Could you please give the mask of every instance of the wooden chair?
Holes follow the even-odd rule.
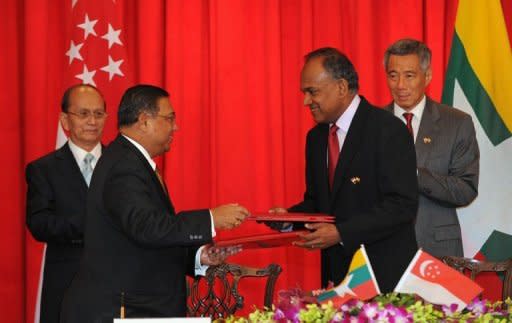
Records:
[[[245,267],[240,265],[224,263],[218,266],[212,266],[207,271],[206,276],[199,276],[195,277],[189,290],[189,295],[187,303],[188,316],[201,317],[209,316],[213,319],[220,318],[224,318],[235,313],[235,311],[243,307],[244,303],[244,297],[238,293],[239,282],[242,278],[251,277],[257,277],[266,278],[266,283],[264,299],[264,306],[271,307],[273,299],[275,284],[278,277],[282,270],[280,266],[276,264],[271,264],[266,267],[261,269]]]
[[[468,258],[453,256],[442,256],[442,261],[451,267],[463,273],[467,270],[470,272],[470,277],[473,281],[480,272],[503,272],[505,276],[503,284],[502,300],[506,300],[508,297],[512,298],[512,259],[500,262],[484,261]]]

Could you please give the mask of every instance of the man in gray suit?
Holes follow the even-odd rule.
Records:
[[[471,117],[458,109],[438,103],[425,95],[425,89],[432,79],[431,60],[431,51],[424,43],[410,39],[403,39],[394,43],[386,50],[384,58],[388,86],[394,101],[385,108],[403,121],[414,138],[417,158],[417,170],[420,199],[415,228],[418,245],[433,256],[453,255],[462,256],[463,250],[460,225],[457,217],[456,208],[466,206],[474,200],[478,193],[479,161],[479,150]]]

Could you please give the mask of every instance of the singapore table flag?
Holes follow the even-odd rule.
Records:
[[[430,303],[449,306],[453,304],[458,304],[458,310],[462,310],[471,301],[482,292],[482,288],[477,284],[461,273],[445,264],[441,261],[420,249],[419,249],[395,288],[394,292],[416,294]]]

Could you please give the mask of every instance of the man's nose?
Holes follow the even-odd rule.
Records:
[[[305,93],[304,96],[303,102],[304,106],[308,106],[309,105],[312,103],[311,96],[309,93]]]
[[[406,83],[405,82],[405,77],[398,76],[397,87],[401,89],[404,88]]]
[[[88,114],[87,118],[87,122],[88,124],[92,124],[92,125],[96,124],[98,120],[97,119],[94,115],[95,114],[92,113]]]

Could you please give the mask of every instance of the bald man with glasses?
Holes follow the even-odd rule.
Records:
[[[52,323],[59,322],[59,314],[64,292],[69,286],[78,269],[83,247],[83,227],[87,192],[93,170],[102,152],[101,138],[107,115],[103,95],[92,85],[78,84],[67,89],[62,97],[60,120],[62,126],[69,136],[68,142],[59,149],[28,164],[26,171],[26,178],[28,186],[26,209],[26,221],[28,229],[36,240],[47,244],[44,268],[44,273],[40,317],[40,323]]]

